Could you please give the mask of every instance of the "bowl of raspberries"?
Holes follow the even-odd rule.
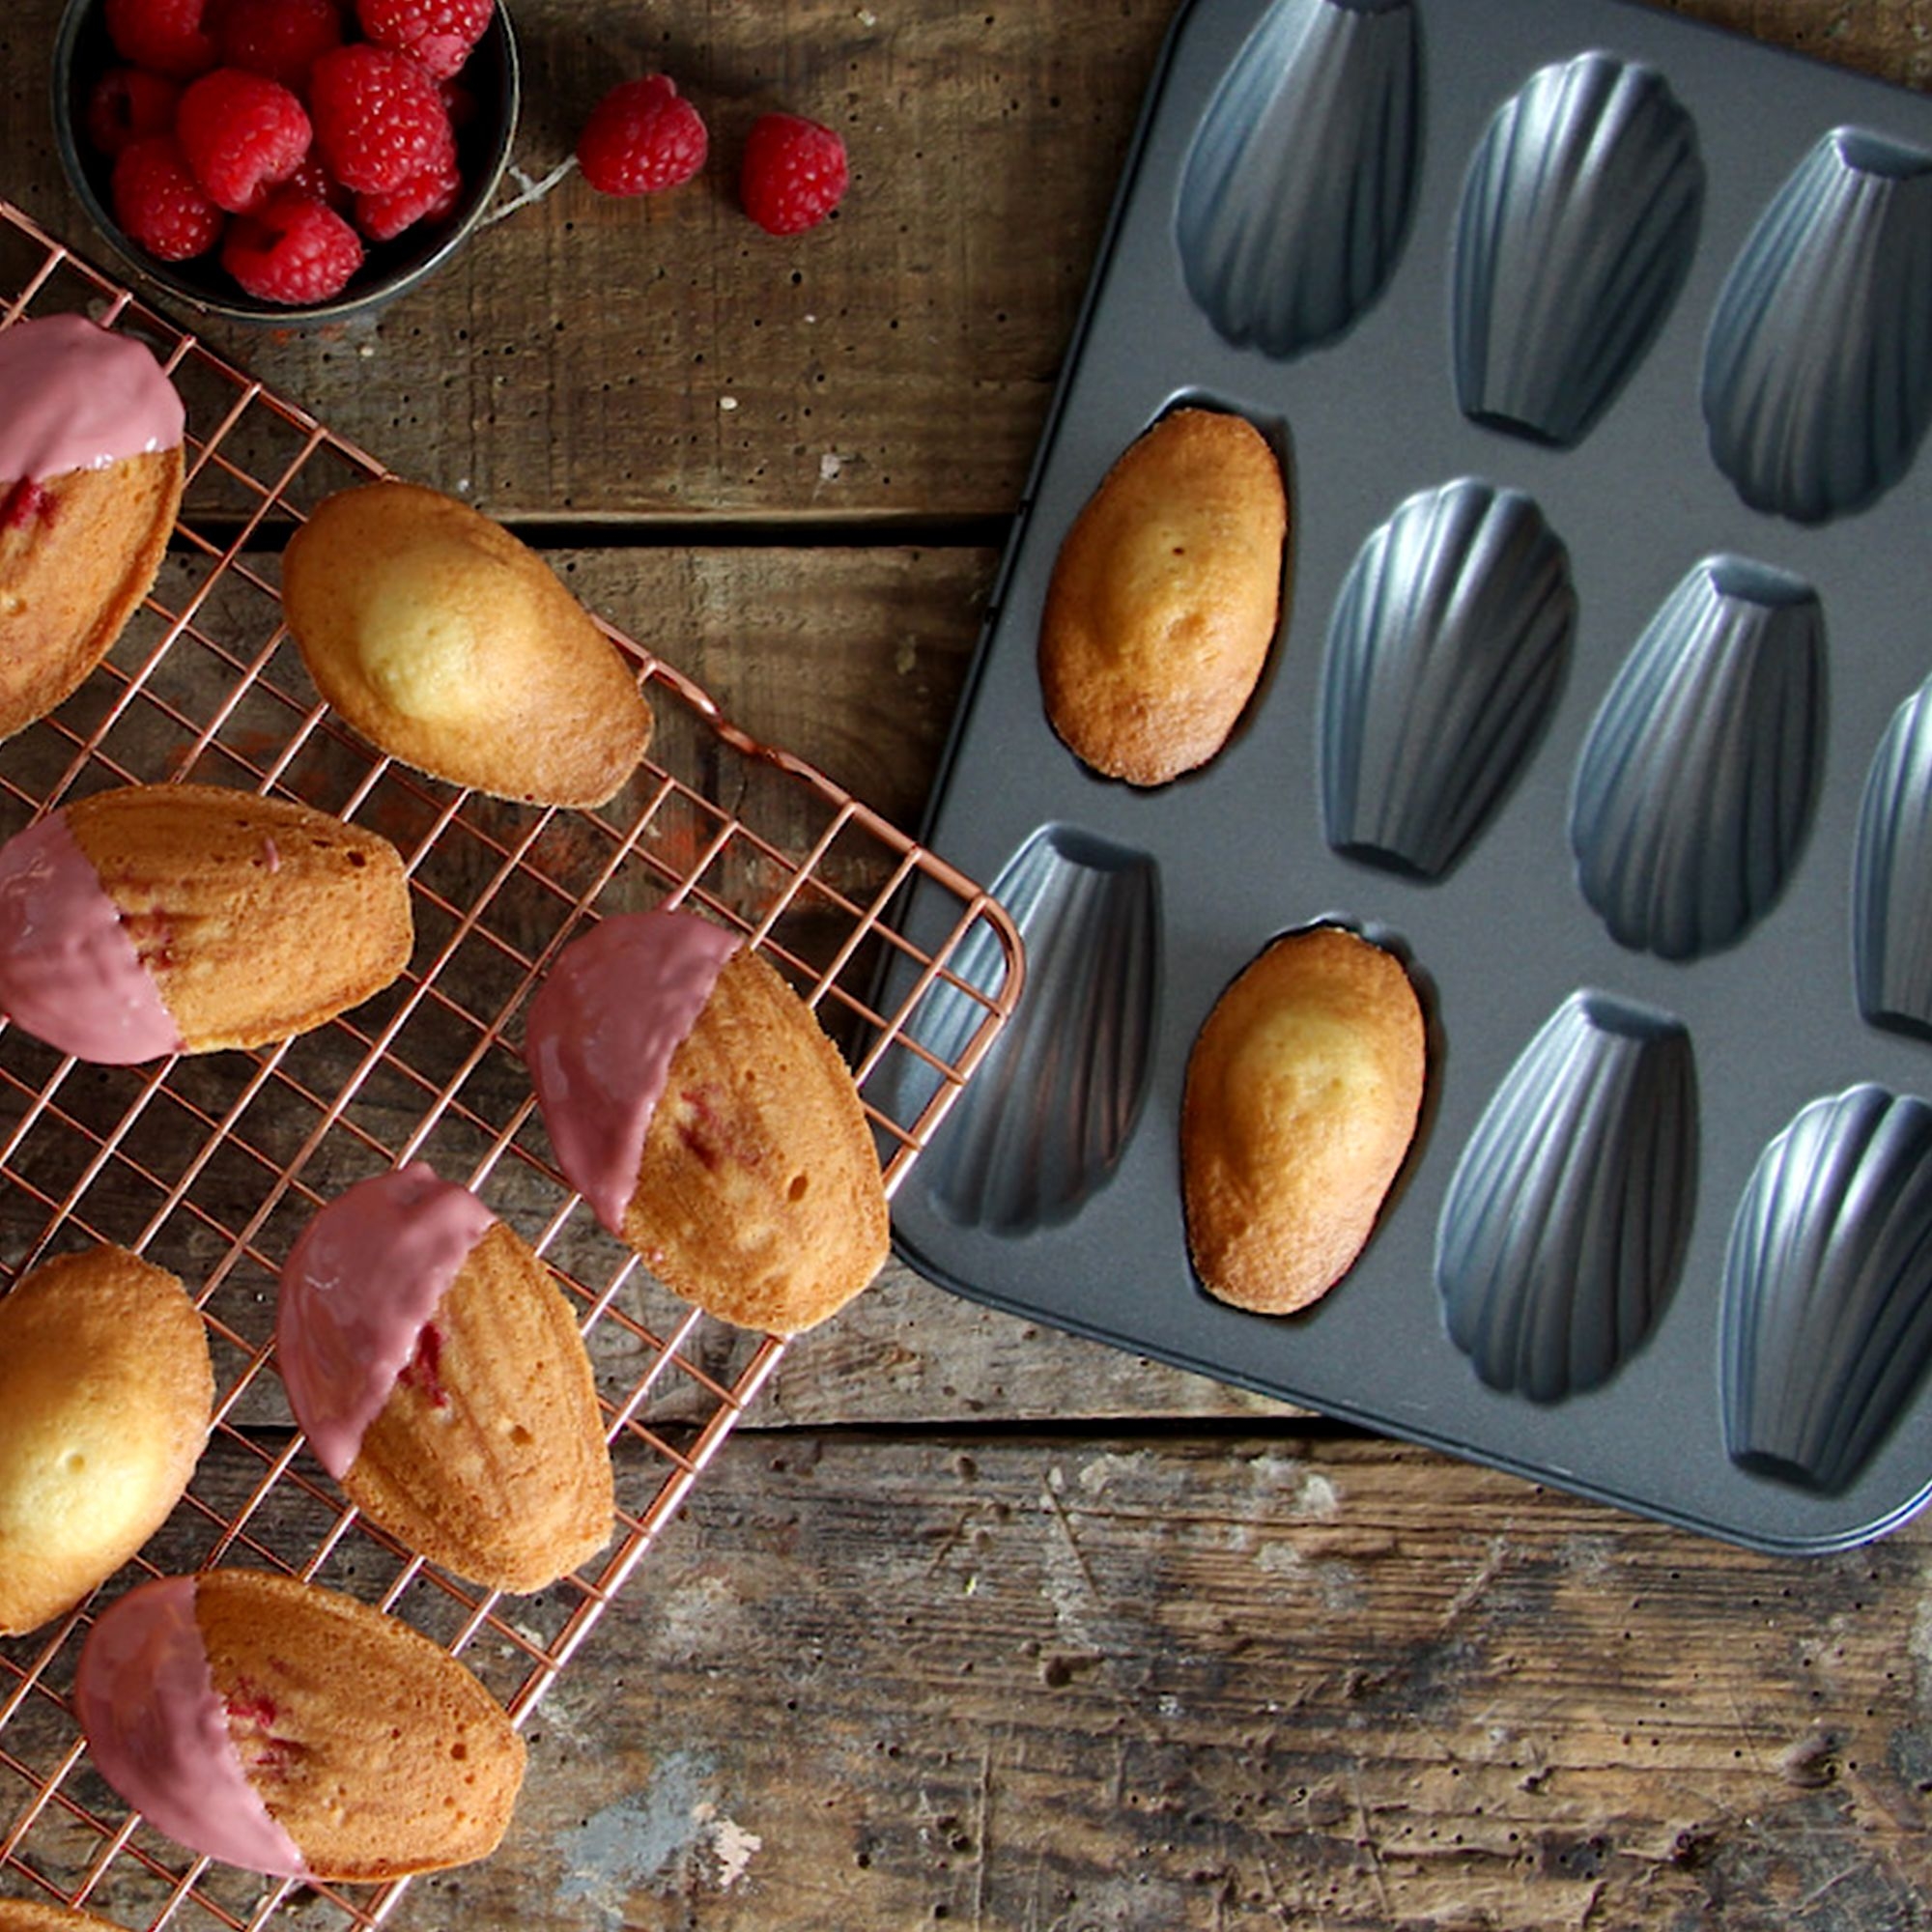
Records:
[[[71,0],[58,29],[53,72],[53,118],[62,158],[73,187],[119,255],[159,289],[205,315],[286,324],[332,321],[375,307],[420,282],[454,252],[489,209],[509,156],[519,106],[518,62],[511,25],[500,0]]]

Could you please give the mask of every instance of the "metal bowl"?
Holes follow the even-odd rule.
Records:
[[[458,130],[458,150],[466,192],[452,215],[433,225],[421,223],[387,242],[368,243],[364,262],[342,293],[312,306],[280,304],[248,296],[222,270],[214,254],[179,264],[157,261],[133,243],[113,217],[109,188],[110,161],[92,151],[81,134],[89,94],[99,75],[118,60],[105,29],[101,0],[69,0],[57,30],[51,74],[53,128],[67,179],[114,252],[142,282],[200,315],[286,327],[336,322],[372,311],[422,282],[454,256],[479,225],[493,201],[511,152],[520,107],[520,71],[514,32],[502,0],[497,0],[491,25],[463,69],[462,83],[476,108]]]

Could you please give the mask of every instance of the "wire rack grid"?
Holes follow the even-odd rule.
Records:
[[[73,1662],[96,1611],[142,1577],[230,1562],[269,1568],[358,1595],[462,1657],[522,1724],[598,1622],[779,1362],[782,1341],[737,1331],[674,1299],[597,1226],[553,1164],[517,1045],[524,1003],[561,946],[605,912],[686,901],[735,927],[785,973],[850,1054],[891,1193],[988,1051],[1020,993],[1021,942],[998,901],[804,763],[739,731],[699,687],[613,629],[657,715],[650,757],[612,805],[591,813],[517,809],[423,780],[365,746],[320,702],[283,628],[275,579],[279,538],[327,494],[389,471],[178,328],[0,199],[0,329],[36,314],[78,311],[147,341],[185,400],[188,486],[162,575],[106,663],[58,712],[9,742],[0,755],[0,836],[64,801],[114,783],[189,779],[298,799],[380,830],[405,856],[416,919],[415,957],[397,984],[340,1020],[271,1048],[112,1070],[82,1065],[0,1024],[0,1282],[63,1250],[112,1240],[180,1274],[203,1310],[215,1367],[215,1424],[186,1496],[143,1555],[72,1613],[0,1647],[0,1894],[74,1905],[142,1927],[375,1926],[390,1915],[408,1882],[359,1887],[273,1883],[190,1856],[144,1824],[93,1771],[68,1702]],[[619,1502],[612,1543],[591,1566],[540,1595],[502,1600],[425,1564],[358,1517],[307,1454],[271,1364],[272,1297],[281,1261],[313,1209],[354,1180],[418,1157],[473,1188],[542,1255],[579,1312],[611,1441]]]

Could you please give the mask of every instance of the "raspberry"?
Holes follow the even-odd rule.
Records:
[[[116,67],[105,71],[90,92],[84,113],[84,128],[91,146],[103,156],[115,156],[135,140],[172,130],[181,89],[173,80],[140,68]]]
[[[320,156],[312,149],[297,168],[278,187],[277,194],[296,193],[324,203],[340,213],[348,214],[356,198],[327,172]]]
[[[587,183],[601,193],[625,196],[665,189],[689,180],[703,165],[709,144],[705,127],[695,105],[678,96],[674,83],[666,76],[655,74],[618,84],[598,102],[580,135],[576,156]]]
[[[377,45],[412,56],[440,79],[455,75],[491,24],[495,0],[357,0],[357,14],[365,37]]]
[[[327,299],[341,291],[364,259],[361,242],[348,221],[318,200],[284,190],[254,213],[242,215],[231,223],[221,255],[222,265],[245,292],[261,299],[288,304],[310,304]]]
[[[218,21],[218,41],[223,64],[267,76],[300,94],[305,88],[314,59],[342,43],[342,19],[337,0],[227,0]]]
[[[110,182],[110,198],[117,222],[136,245],[161,261],[190,260],[213,247],[222,232],[224,216],[198,185],[173,134],[152,135],[130,143],[116,159]]]
[[[443,219],[453,213],[464,189],[461,175],[452,168],[447,174],[423,176],[384,194],[356,196],[355,206],[355,224],[364,237],[376,242],[387,242],[417,223]]]
[[[188,80],[215,66],[218,56],[217,48],[204,19],[208,0],[105,0],[104,20],[111,43],[124,60],[177,80]]]
[[[273,187],[295,170],[309,150],[311,124],[298,99],[289,89],[262,75],[232,68],[218,68],[190,84],[181,99],[176,128],[187,162],[212,201],[235,213],[258,208]]]
[[[741,175],[741,194],[745,210],[758,225],[774,235],[792,235],[814,226],[836,208],[848,183],[848,165],[843,142],[835,131],[821,124],[788,113],[764,114],[753,126],[747,142]]]
[[[358,193],[385,194],[423,175],[443,173],[455,167],[455,138],[436,76],[412,58],[366,43],[352,43],[322,55],[312,68],[310,104],[322,157],[338,180]]]

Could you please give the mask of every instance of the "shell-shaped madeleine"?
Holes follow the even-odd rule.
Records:
[[[1487,824],[1529,758],[1562,685],[1577,614],[1566,550],[1528,496],[1465,478],[1412,496],[1363,544],[1343,585],[1329,622],[1321,703],[1321,789],[1326,838],[1335,850],[1396,870],[1434,879],[1452,868]]]
[[[1812,820],[1823,756],[1826,670],[1822,611],[1814,589],[1793,575],[1748,559],[1721,554],[1700,562],[1681,581],[1639,637],[1597,712],[1580,757],[1572,802],[1570,835],[1580,890],[1619,944],[1671,960],[1698,958],[1734,943],[1776,903]]]
[[[1529,1042],[1494,1092],[1456,1168],[1438,1219],[1435,1269],[1448,1332],[1486,1383],[1546,1403],[1595,1387],[1613,1375],[1650,1334],[1673,1292],[1690,1233],[1696,1186],[1697,1097],[1691,1037],[1676,1017],[1591,989],[1571,995]]]
[[[1869,131],[1842,127],[1822,137],[1774,196],[1740,252],[1719,296],[1706,342],[1701,399],[1713,458],[1747,505],[1804,523],[1822,522],[1864,507],[1906,474],[1932,412],[1932,155]]]
[[[366,1516],[415,1551],[489,1587],[527,1593],[555,1581],[610,1540],[613,1483],[590,1365],[569,1305],[540,1259],[471,1194],[417,1163],[359,1181],[320,1208],[294,1246],[282,1273],[277,1310],[277,1354],[292,1407],[318,1456]]]
[[[295,1878],[377,1882],[469,1862],[494,1853],[505,1833],[525,1774],[526,1748],[503,1708],[457,1658],[399,1619],[338,1592],[265,1571],[218,1566],[193,1576],[157,1577],[118,1598],[96,1621],[76,1665],[73,1703],[98,1770],[129,1804],[179,1843],[242,1868]]]
[[[0,1005],[10,1019],[56,1048],[99,1064],[128,1065],[167,1053],[255,1047],[306,1031],[373,996],[403,972],[414,942],[409,884],[401,857],[385,838],[301,804],[213,785],[128,785],[91,795],[49,813],[0,847]]]
[[[1027,993],[924,1158],[923,1171],[932,1197],[955,1221],[1009,1236],[1067,1221],[1111,1178],[1133,1132],[1147,1090],[1159,997],[1161,944],[1159,875],[1151,858],[1072,827],[1054,824],[1035,834],[1002,871],[992,891],[1015,921],[1028,952]],[[937,994],[926,1002],[914,1033],[928,1049],[947,1058],[951,1018],[971,1032],[984,1009],[957,994],[949,1012]],[[975,961],[971,935],[956,957],[954,972],[973,984],[976,963],[994,976],[1005,969],[992,941],[982,962]]]
[[[1274,0],[1228,69],[1194,136],[1180,184],[1177,238],[1186,288],[1217,331],[1228,340],[1284,359],[1323,343],[1347,330],[1378,296],[1396,267],[1410,220],[1421,137],[1418,22],[1411,0]]]
[[[1453,279],[1454,358],[1459,405],[1470,418],[1561,447],[1579,441],[1617,393],[1662,326],[1694,257],[1705,178],[1692,121],[1657,71],[1600,51],[1539,70],[1495,115],[1470,166],[1456,226]]]
[[[76,1603],[136,1553],[167,1518],[190,1479],[207,1435],[213,1391],[208,1342],[202,1320],[177,1277],[121,1248],[102,1246],[50,1260],[33,1270],[0,1301],[0,1633],[14,1634],[37,1628]]]
[[[1723,1431],[1727,1451],[1739,1465],[1805,1489],[1834,1493],[1855,1479],[1899,1416],[1932,1357],[1932,1106],[1869,1083],[1807,1104],[1762,1152],[1734,1216],[1723,1273],[1721,1333]]]
[[[1853,912],[1855,982],[1860,1009],[1868,1023],[1921,1035],[1932,1034],[1932,681],[1927,681],[1893,713],[1868,769],[1856,839]]]
[[[653,720],[634,674],[591,616],[537,554],[471,506],[419,486],[385,480],[344,490],[325,499],[289,540],[281,586],[288,622],[318,691],[378,749],[431,776],[516,801],[582,808],[607,802],[632,775],[647,745]]]

